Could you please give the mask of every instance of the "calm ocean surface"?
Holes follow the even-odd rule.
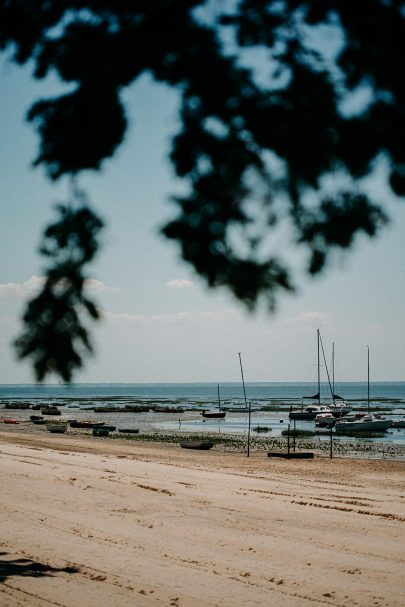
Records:
[[[204,400],[217,400],[217,383],[211,383],[117,384],[70,384],[69,385],[51,384],[40,385],[34,384],[0,384],[0,399],[53,399],[58,398],[77,399],[90,399],[94,398],[98,400],[115,398],[124,399],[144,398]],[[259,399],[264,400],[279,399],[288,400],[301,400],[301,396],[311,396],[317,391],[313,383],[291,382],[270,382],[268,383],[246,383],[246,393],[249,400]],[[375,401],[382,399],[405,400],[405,381],[396,382],[370,382],[370,398]],[[341,382],[335,384],[335,393],[348,400],[353,399],[367,399],[367,382],[353,382],[347,383]],[[221,400],[243,400],[243,388],[240,382],[236,383],[220,383]],[[321,396],[326,399],[330,398],[330,392],[327,383],[321,385]]]

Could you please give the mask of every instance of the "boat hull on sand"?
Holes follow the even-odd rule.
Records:
[[[213,447],[213,443],[209,441],[185,441],[180,443],[180,447],[187,449],[204,450],[208,450],[212,448]]]
[[[54,433],[65,433],[67,429],[67,425],[65,424],[47,424],[47,426],[46,427],[49,432]]]
[[[210,419],[221,419],[225,418],[226,414],[226,411],[212,412],[203,411],[201,415],[202,415],[203,418]]]
[[[99,428],[104,426],[106,422],[97,422],[77,421],[70,421],[70,426],[73,428],[88,429]]]

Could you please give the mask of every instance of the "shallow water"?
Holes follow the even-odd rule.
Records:
[[[182,419],[166,421],[155,422],[155,427],[161,430],[175,430],[183,432],[191,432],[200,433],[205,432],[213,434],[233,434],[248,435],[248,415],[244,413],[227,413],[226,419],[202,419],[200,415],[194,419]],[[251,435],[266,438],[276,438],[281,436],[283,431],[289,427],[292,434],[294,425],[288,418],[288,414],[279,413],[253,412],[251,416]],[[337,434],[333,431],[333,439],[340,441],[357,440],[369,442],[405,444],[405,428],[392,428],[376,437],[367,437],[361,438]],[[314,431],[315,427],[314,422],[308,421],[297,421],[295,425],[296,430]],[[330,435],[323,432],[316,435],[322,441],[330,441]],[[258,426],[271,428],[269,432],[258,432],[253,429]]]

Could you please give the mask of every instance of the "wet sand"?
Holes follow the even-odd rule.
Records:
[[[97,439],[90,437],[8,431],[0,433],[0,459],[1,473],[0,604],[6,606],[41,606],[85,607],[122,606],[230,607],[262,605],[279,607],[329,605],[402,607],[405,603],[405,462],[316,458],[308,461],[274,460],[255,452],[249,459],[243,454],[212,450],[207,452],[183,450],[176,445]]]

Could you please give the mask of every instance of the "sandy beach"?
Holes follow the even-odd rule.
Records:
[[[315,459],[307,461],[274,460],[254,452],[249,459],[242,454],[213,450],[205,452],[183,450],[177,445],[116,441],[80,436],[0,432],[1,489],[1,516],[0,604],[6,606],[61,606],[65,607],[124,606],[228,607],[261,605],[288,606],[342,605],[399,607],[405,605],[405,462]]]

